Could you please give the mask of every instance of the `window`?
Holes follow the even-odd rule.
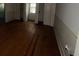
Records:
[[[30,6],[30,13],[35,13],[36,11],[36,3],[31,3]]]
[[[3,9],[4,8],[4,4],[2,3],[0,3],[0,9]]]

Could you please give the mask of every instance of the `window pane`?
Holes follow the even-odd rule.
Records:
[[[32,3],[31,2],[30,7],[36,7],[36,3]]]
[[[30,13],[35,13],[36,11],[36,9],[34,8],[30,8]]]
[[[30,13],[35,13],[36,11],[36,3],[32,3],[31,5],[30,3]]]

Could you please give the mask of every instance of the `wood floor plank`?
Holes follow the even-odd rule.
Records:
[[[35,23],[29,22],[10,22],[12,23],[5,24],[1,26],[0,27],[0,55],[5,56],[25,56],[25,55],[29,56],[33,55],[31,56],[38,56],[36,55],[40,56],[44,56],[49,55],[47,56],[56,55],[60,55],[60,54],[57,44],[55,37],[55,35],[53,30],[54,29],[48,26],[40,25],[41,24],[37,25],[33,24]]]

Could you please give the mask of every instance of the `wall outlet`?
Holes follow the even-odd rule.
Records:
[[[70,56],[70,50],[68,46],[69,45],[65,45],[65,54],[68,56]]]

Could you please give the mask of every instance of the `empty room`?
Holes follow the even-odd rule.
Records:
[[[79,54],[79,46],[78,48],[79,42],[79,25],[78,27],[79,23],[78,24],[79,20],[79,3],[0,3],[0,56],[78,56]]]

